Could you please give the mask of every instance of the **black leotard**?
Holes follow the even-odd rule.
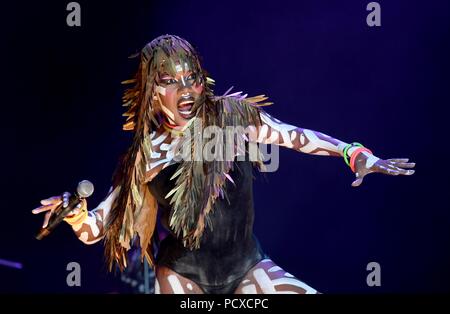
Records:
[[[199,249],[190,250],[184,247],[181,241],[168,229],[168,220],[170,212],[169,198],[165,200],[165,196],[173,188],[175,181],[169,179],[177,169],[178,164],[171,165],[162,170],[149,184],[149,188],[157,200],[161,213],[161,222],[170,232],[168,236],[161,241],[156,259],[156,264],[166,266],[183,276],[197,283],[205,293],[233,293],[248,270],[261,260],[267,257],[262,251],[256,238],[253,233],[254,212],[253,199],[253,168],[250,161],[236,161],[234,170],[230,174],[236,186],[227,180],[225,187],[228,196],[229,202],[225,199],[219,198],[216,202],[215,210],[209,214],[212,222],[213,230],[206,227],[202,237]]]

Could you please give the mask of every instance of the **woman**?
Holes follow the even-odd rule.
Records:
[[[157,38],[145,46],[140,55],[141,61],[135,79],[125,82],[134,84],[124,95],[124,105],[128,107],[124,129],[134,131],[133,143],[119,164],[113,178],[113,184],[109,194],[95,209],[88,211],[85,200],[65,220],[70,224],[80,240],[89,244],[105,239],[105,253],[111,269],[115,263],[122,269],[127,265],[126,251],[130,249],[133,240],[138,238],[141,249],[141,259],[145,256],[156,272],[155,292],[162,293],[316,293],[316,291],[279,267],[262,250],[253,233],[254,214],[252,189],[253,165],[263,167],[261,156],[250,149],[257,143],[275,144],[310,154],[343,157],[356,176],[353,186],[359,186],[367,173],[378,172],[391,175],[412,175],[414,164],[405,159],[379,159],[359,143],[348,144],[319,132],[288,125],[272,117],[262,109],[264,96],[249,98],[238,93],[216,97],[211,88],[213,82],[202,68],[196,52],[188,42],[176,36],[165,35]],[[44,221],[45,227],[54,209],[62,202],[67,207],[69,193],[41,201],[42,205],[32,213],[47,212]],[[158,244],[155,228],[158,217],[170,234]],[[223,140],[228,140],[232,148],[226,158],[217,158],[223,150]],[[200,130],[217,131],[211,150],[211,142]],[[234,133],[219,133],[232,127]],[[215,158],[205,158],[205,151]],[[154,260],[153,248],[159,250]]]

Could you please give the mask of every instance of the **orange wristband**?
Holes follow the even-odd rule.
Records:
[[[82,210],[80,213],[72,217],[68,217],[64,218],[64,221],[71,225],[77,225],[82,223],[86,220],[88,215],[88,211],[86,210]]]
[[[355,172],[355,164],[356,156],[360,153],[364,152],[369,152],[371,154],[373,153],[368,149],[364,147],[359,147],[353,152],[350,158],[350,167],[353,172]]]

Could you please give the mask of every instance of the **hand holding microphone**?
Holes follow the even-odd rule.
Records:
[[[55,196],[41,201],[42,206],[37,208],[32,211],[33,214],[37,214],[43,212],[47,212],[42,227],[36,236],[37,239],[40,240],[47,236],[60,223],[64,220],[68,221],[82,212],[87,214],[86,198],[93,194],[94,188],[93,184],[87,180],[83,180],[78,185],[76,193],[72,196],[69,192],[65,192],[62,196]]]

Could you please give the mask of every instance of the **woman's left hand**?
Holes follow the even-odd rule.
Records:
[[[415,171],[410,169],[416,165],[412,162],[407,162],[410,160],[407,158],[396,158],[383,160],[367,152],[362,152],[357,155],[355,161],[355,174],[356,178],[353,182],[351,186],[356,187],[362,184],[363,179],[367,174],[376,172],[391,175],[412,175]]]

